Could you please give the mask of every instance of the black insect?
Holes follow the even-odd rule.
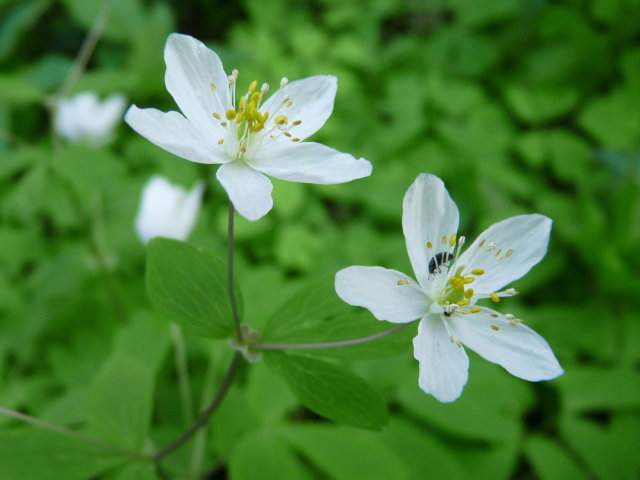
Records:
[[[441,273],[440,267],[444,265],[444,266],[448,266],[450,261],[454,260],[454,255],[450,253],[446,252],[440,252],[432,257],[429,262],[428,268],[430,274]]]

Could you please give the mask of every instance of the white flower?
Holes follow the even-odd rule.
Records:
[[[459,214],[442,181],[436,176],[421,174],[407,192],[404,199],[402,224],[409,256],[417,281],[400,272],[379,267],[351,266],[337,273],[335,283],[337,293],[347,303],[369,309],[377,319],[398,323],[407,323],[420,318],[418,333],[413,342],[415,358],[420,362],[419,387],[443,402],[450,402],[459,397],[468,377],[468,360],[463,344],[490,361],[500,365],[513,375],[531,381],[548,380],[561,375],[563,371],[546,341],[510,314],[502,314],[475,303],[480,299],[491,299],[497,303],[500,298],[517,294],[514,289],[498,290],[526,274],[546,253],[552,221],[544,216],[535,214],[515,216],[492,225],[461,255],[464,237],[457,237]]]
[[[57,132],[63,137],[72,142],[83,142],[95,147],[101,147],[112,140],[115,126],[121,121],[126,105],[126,98],[120,94],[113,94],[101,102],[94,92],[82,92],[71,98],[60,101],[56,111],[54,125]]]
[[[161,236],[181,240],[186,240],[196,222],[205,185],[199,181],[190,192],[179,186],[169,183],[164,177],[154,176],[149,181],[144,188],[138,213],[135,224],[138,235],[145,245],[152,238]]]
[[[166,113],[153,109],[140,109],[133,104],[124,117],[128,124],[141,135],[167,151],[191,161],[206,164],[222,164],[217,173],[217,178],[225,189],[238,212],[249,220],[256,220],[272,209],[271,182],[264,174],[290,181],[324,184],[342,183],[370,175],[372,167],[368,160],[358,159],[317,143],[300,143],[320,128],[331,114],[337,87],[336,78],[331,76],[316,76],[290,82],[283,78],[280,89],[262,103],[269,86],[265,84],[257,91],[257,81],[250,82],[247,93],[235,100],[238,72],[234,70],[230,76],[226,75],[219,57],[198,40],[186,35],[172,34],[168,37],[164,53],[166,68],[165,81],[167,88],[184,115],[174,111]]]

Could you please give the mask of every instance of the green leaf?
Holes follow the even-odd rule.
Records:
[[[576,106],[579,100],[579,96],[575,89],[547,88],[527,88],[520,85],[511,85],[505,91],[506,99],[510,106],[518,117],[523,121],[535,123],[547,121],[568,113]]]
[[[150,369],[144,367],[123,353],[118,352],[108,359],[96,376],[88,391],[87,402],[87,413],[92,429],[105,440],[125,448],[136,451],[140,449],[147,435],[150,426],[153,388],[153,383]]]
[[[315,359],[298,355],[289,355],[272,351],[265,351],[264,357],[267,365],[284,378],[293,392],[302,404],[317,413],[335,421],[363,428],[379,430],[388,422],[388,413],[385,403],[375,390],[363,379],[350,372],[328,363]]]
[[[131,463],[109,477],[109,480],[160,480],[154,469],[150,464],[137,462],[138,463]]]
[[[45,96],[45,92],[29,83],[17,76],[0,75],[0,102],[15,105],[34,104],[42,102]]]
[[[134,35],[138,27],[141,25],[144,13],[139,0],[110,0],[111,6],[106,12],[108,12],[108,21],[104,33],[105,37],[115,40],[122,40],[127,39]],[[63,0],[63,2],[73,17],[76,22],[86,29],[89,30],[95,22],[97,17],[105,12],[103,6],[106,2],[95,0]]]
[[[85,442],[67,437],[54,432],[26,429],[18,431],[5,431],[0,433],[0,478],[10,480],[85,480],[95,477],[112,467],[122,462],[123,458]]]
[[[379,436],[368,432],[320,424],[318,425],[295,425],[283,430],[283,435],[290,443],[293,448],[297,450],[325,474],[324,478],[339,480],[365,479],[370,480],[405,480],[409,478],[407,470],[401,459],[388,447],[382,441]]]
[[[147,245],[147,267],[146,278],[148,294],[155,308],[169,319],[184,326],[197,334],[208,337],[221,338],[229,336],[233,327],[231,310],[227,292],[225,265],[211,253],[205,250],[180,241],[162,238],[155,238]]]
[[[276,479],[281,480],[295,480],[312,479],[311,475],[296,456],[290,446],[272,432],[267,430],[259,430],[257,431],[250,431],[248,435],[242,439],[234,449],[229,462],[229,480],[238,480]]]
[[[0,60],[5,60],[14,50],[16,46],[20,44],[22,35],[33,27],[49,5],[49,0],[39,0],[30,2],[21,2],[8,12],[3,13],[2,21],[0,24]]]
[[[269,342],[285,342],[293,341],[308,329],[319,324],[323,321],[340,313],[348,313],[351,308],[340,299],[335,292],[334,285],[334,273],[328,275],[324,275],[310,281],[303,286],[272,315],[266,325],[260,341]]]
[[[558,480],[587,478],[586,474],[582,472],[580,468],[572,457],[570,453],[563,449],[556,441],[541,435],[535,435],[528,438],[525,447],[525,453],[528,460],[532,465],[536,474],[536,478],[543,480]]]

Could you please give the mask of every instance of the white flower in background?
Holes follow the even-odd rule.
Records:
[[[170,183],[164,177],[154,176],[149,181],[144,188],[138,213],[135,223],[137,234],[145,244],[154,237],[166,237],[181,240],[186,240],[195,224],[199,212],[204,186],[203,182],[198,182],[191,191]]]
[[[515,216],[492,225],[461,255],[464,237],[457,237],[459,214],[443,183],[437,176],[421,174],[408,190],[404,198],[402,224],[409,256],[417,281],[400,272],[379,267],[352,266],[337,272],[335,283],[337,293],[347,303],[369,309],[377,319],[398,323],[407,323],[420,318],[418,333],[413,342],[415,358],[420,362],[419,387],[443,402],[450,402],[459,397],[468,377],[468,359],[463,344],[490,361],[500,365],[513,375],[529,381],[548,380],[561,375],[563,371],[546,341],[512,315],[499,313],[475,302],[481,299],[490,299],[497,304],[502,297],[518,294],[514,289],[499,290],[526,274],[546,253],[552,221],[544,216],[535,214]]]
[[[94,92],[82,92],[69,99],[64,99],[59,102],[56,112],[54,123],[56,131],[64,138],[74,143],[81,142],[96,147],[103,146],[112,140],[115,127],[122,119],[126,104],[126,98],[120,94],[113,94],[101,102]]]
[[[199,41],[187,35],[171,34],[168,38],[164,53],[166,67],[165,84],[183,114],[173,111],[167,113],[154,109],[140,109],[133,104],[124,117],[133,129],[161,148],[190,161],[207,164],[222,164],[217,173],[217,177],[239,213],[251,221],[264,216],[273,206],[271,195],[272,184],[265,174],[281,179],[307,183],[330,184],[342,183],[370,175],[372,167],[369,162],[316,143],[302,141],[317,131],[331,115],[337,87],[336,77],[330,76],[316,76],[291,82],[283,78],[280,84],[281,88],[263,102],[269,85],[265,84],[259,89],[255,80],[249,84],[247,92],[236,100],[237,70],[228,77],[218,56]]]

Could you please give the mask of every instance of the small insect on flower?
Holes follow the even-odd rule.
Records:
[[[428,269],[430,274],[441,273],[441,267],[448,267],[450,262],[455,257],[451,253],[447,252],[440,252],[432,257],[429,261]]]
[[[504,286],[526,274],[546,253],[552,221],[541,215],[521,215],[496,223],[481,234],[471,246],[462,252],[465,238],[457,235],[459,213],[440,179],[431,175],[421,174],[408,190],[404,198],[402,224],[409,256],[417,282],[400,272],[379,267],[354,266],[343,269],[336,274],[335,285],[338,294],[346,303],[367,308],[377,319],[397,323],[408,323],[420,318],[417,335],[414,339],[414,356],[419,362],[419,387],[443,402],[450,402],[459,397],[468,377],[468,359],[463,345],[474,350],[486,359],[500,365],[513,375],[531,381],[548,380],[561,375],[563,371],[546,341],[510,314],[501,314],[476,302],[489,299],[496,304],[501,298],[516,295],[517,291],[511,288],[500,290]]]

